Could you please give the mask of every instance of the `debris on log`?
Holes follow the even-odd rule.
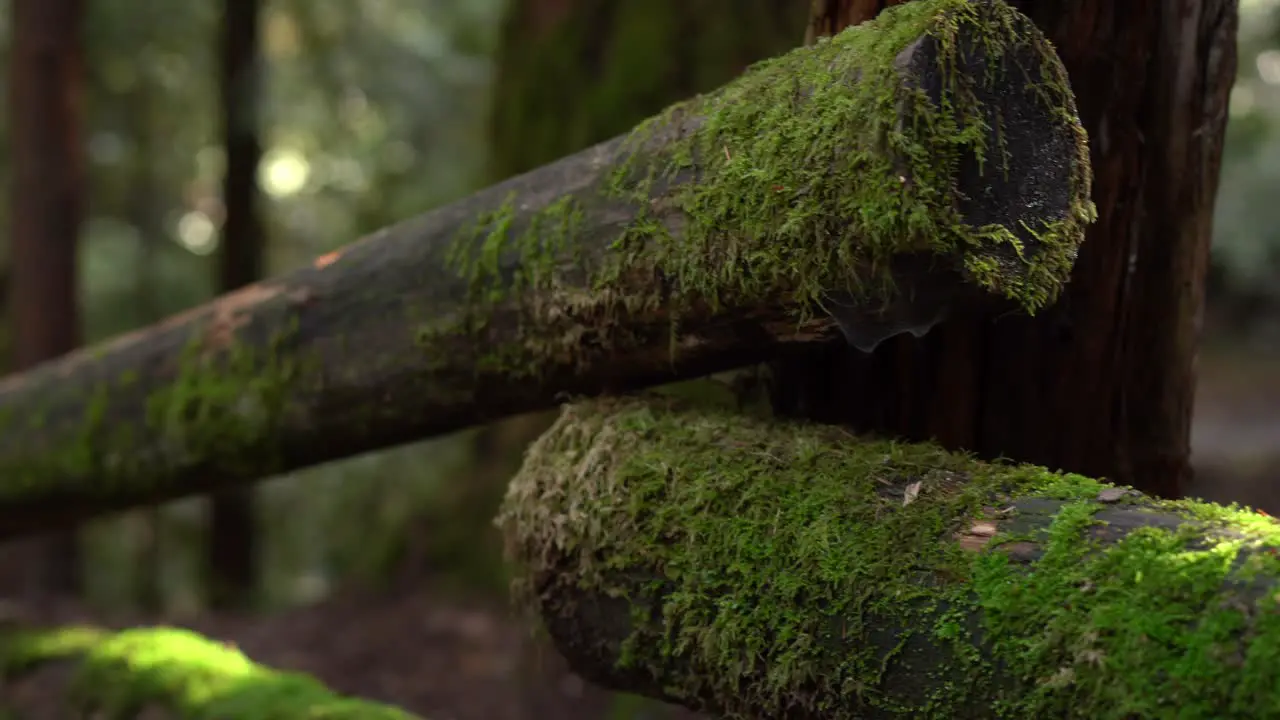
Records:
[[[1091,214],[1089,154],[1064,69],[1050,45],[1026,18],[997,0],[921,0],[823,42],[756,65],[729,86],[674,106],[630,133],[380,232],[280,278],[254,285],[156,325],[0,381],[0,538],[46,529],[109,511],[201,493],[554,405],[565,397],[621,392],[760,362],[784,343],[824,341],[840,333],[864,349],[897,332],[924,333],[955,304],[990,300],[1032,312],[1053,301],[1066,281]]]
[[[557,423],[531,448],[499,514],[521,604],[541,617],[553,641],[579,675],[607,688],[642,694],[726,718],[1280,718],[1280,522],[1254,511],[1199,502],[1155,500],[1123,487],[1031,466],[982,462],[932,446],[856,437],[835,426],[784,423],[649,396],[595,400],[567,406]]]
[[[9,628],[0,630],[0,692],[0,713],[11,712],[25,718],[23,694],[11,687],[37,673],[50,674],[40,689],[46,692],[56,687],[67,700],[67,717],[143,718],[269,718],[276,720],[322,718],[337,720],[421,720],[416,716],[387,705],[337,695],[309,675],[278,671],[256,664],[236,649],[183,629],[158,627],[130,629],[114,633],[90,627],[67,627],[38,630]]]

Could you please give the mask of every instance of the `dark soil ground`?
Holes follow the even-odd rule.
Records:
[[[431,589],[426,580],[405,591],[374,596],[355,594],[280,615],[249,617],[208,617],[182,624],[238,646],[257,661],[279,668],[310,672],[338,691],[395,704],[433,720],[689,720],[700,716],[678,709],[621,696],[592,687],[567,670],[554,650],[536,641],[506,607],[489,602],[463,601]],[[1190,493],[1217,501],[1240,501],[1280,516],[1280,356],[1242,358],[1209,354],[1203,359],[1193,447],[1199,476]],[[22,720],[69,720],[56,699],[65,678],[47,672],[5,689],[8,700],[21,706]],[[84,619],[84,614],[71,607],[52,611],[52,620]]]

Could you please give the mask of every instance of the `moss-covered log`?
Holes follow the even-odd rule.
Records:
[[[1031,466],[986,463],[930,446],[860,438],[834,426],[772,422],[723,412],[674,408],[670,399],[604,399],[567,407],[557,424],[532,447],[498,518],[517,568],[519,597],[541,615],[555,643],[578,673],[604,686],[658,697],[729,718],[1278,718],[1280,710],[1280,523],[1257,512],[1188,501],[1157,501],[1125,488]]]
[[[1045,39],[1024,17],[997,1],[922,0],[826,41],[762,63],[720,90],[677,105],[630,133],[365,239],[278,280],[255,285],[149,329],[0,382],[0,537],[118,507],[195,493],[551,405],[559,395],[617,391],[759,361],[780,343],[826,338],[834,326],[821,309],[835,313],[849,338],[866,345],[896,331],[922,331],[969,292],[1034,311],[1052,301],[1066,280],[1091,213],[1087,149],[1062,67]]]
[[[236,649],[177,628],[138,628],[113,633],[89,627],[70,627],[41,630],[0,630],[0,713],[14,713],[16,717],[35,717],[17,686],[33,674],[49,673],[39,690],[39,708],[47,708],[48,697],[65,697],[66,717],[151,718],[226,720],[237,718],[364,720],[419,720],[416,716],[393,707],[334,694],[309,675],[277,671],[254,663]]]

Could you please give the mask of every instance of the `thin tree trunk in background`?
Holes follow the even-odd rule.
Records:
[[[261,279],[264,267],[264,241],[258,206],[257,172],[262,153],[259,139],[258,117],[261,66],[259,60],[259,0],[225,0],[221,40],[221,97],[226,164],[223,199],[225,213],[218,263],[218,292],[225,293]],[[251,602],[256,591],[258,543],[252,488],[215,493],[211,496],[207,562],[209,574],[210,607],[223,609],[244,608]]]
[[[729,82],[749,64],[794,48],[807,20],[807,7],[795,0],[513,0],[508,6],[499,47],[491,124],[490,180],[496,182],[560,158],[622,133],[670,104]],[[498,539],[489,522],[527,445],[548,427],[555,413],[537,413],[486,426],[476,436],[473,482],[458,485],[457,497],[451,499],[465,518],[484,518],[480,531],[496,545]],[[527,676],[528,717],[538,719],[545,675],[535,672]],[[535,646],[524,647],[525,664],[533,668],[546,661]]]
[[[82,129],[84,66],[82,34],[84,0],[13,0],[11,6],[11,48],[9,74],[12,216],[8,308],[12,324],[12,370],[20,371],[75,349],[81,343],[77,288],[77,243],[85,208],[85,168]],[[38,540],[24,548],[11,548],[26,566],[26,592],[36,596],[75,596],[81,589],[78,531],[71,529]]]
[[[1181,496],[1189,479],[1189,435],[1210,232],[1230,92],[1236,70],[1237,0],[1013,0],[1009,3],[1030,16],[1055,44],[1071,76],[1080,114],[1090,137],[1098,214],[1062,301],[1033,318],[978,315],[952,318],[920,341],[896,337],[868,357],[841,346],[797,353],[775,367],[774,404],[780,412],[913,439],[934,437],[946,445],[1111,479],[1163,497]],[[871,18],[887,0],[817,0],[811,35],[820,35]]]

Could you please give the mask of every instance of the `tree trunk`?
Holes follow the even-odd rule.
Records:
[[[934,446],[859,437],[832,425],[790,424],[745,416],[731,409],[688,410],[667,399],[627,398],[568,405],[557,424],[532,447],[499,516],[517,572],[518,598],[543,619],[550,636],[578,673],[607,688],[650,695],[721,717],[841,720],[884,718],[1274,718],[1280,716],[1280,664],[1274,651],[1280,614],[1280,522],[1254,512],[1186,501],[1157,501],[1131,490],[1029,466],[984,463]]]
[[[9,136],[12,147],[12,212],[10,277],[8,303],[13,332],[12,359],[15,370],[27,369],[68,352],[81,344],[77,289],[77,242],[84,211],[86,189],[82,113],[84,63],[82,34],[83,0],[14,0],[12,4],[12,45],[9,88],[10,125]],[[45,540],[44,558],[34,566],[42,570],[29,589],[43,594],[78,595],[81,584],[78,533],[68,527]]]
[[[1032,311],[1060,291],[1087,219],[1087,164],[1059,63],[1024,17],[991,6],[999,23],[939,11],[907,15],[899,25],[792,53],[619,138],[374,235],[277,280],[259,283],[158,325],[0,382],[0,474],[19,479],[0,486],[0,534],[114,508],[204,491],[552,405],[567,394],[619,391],[762,361],[782,343],[820,341],[834,326],[820,311],[830,310],[854,342],[870,342],[893,331],[922,329],[949,307],[1001,298]],[[979,173],[978,145],[1005,149],[999,178]]]
[[[263,276],[265,239],[259,213],[257,174],[262,152],[259,140],[259,112],[261,77],[259,50],[259,4],[257,0],[225,0],[221,32],[221,99],[226,167],[223,185],[224,218],[218,262],[218,292],[229,293],[259,280]],[[258,533],[251,486],[217,491],[210,496],[207,553],[209,605],[216,609],[243,609],[251,603],[257,586]]]
[[[799,351],[775,367],[775,406],[781,412],[912,439],[935,438],[949,447],[971,449],[986,457],[1005,456],[1115,480],[1163,497],[1181,496],[1189,476],[1189,436],[1204,280],[1229,93],[1235,75],[1236,0],[1013,0],[1052,39],[1068,70],[1091,146],[1098,220],[1089,231],[1064,298],[1034,319],[979,312],[952,318],[923,340],[896,338],[868,357],[841,346]],[[867,19],[887,3],[868,0],[818,0],[820,33]]]
[[[725,84],[752,63],[794,48],[807,20],[804,6],[791,0],[520,0],[512,3],[504,21],[492,119],[492,179],[498,182],[622,133],[668,105]]]

